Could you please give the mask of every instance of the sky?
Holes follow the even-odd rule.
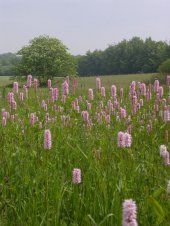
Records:
[[[97,49],[103,50],[110,45],[117,43],[125,39],[130,39],[135,36],[141,37],[143,39],[150,37],[154,40],[158,41],[160,40],[170,42],[170,0],[0,0],[0,53],[11,52],[16,52],[29,43],[30,40],[40,35],[47,35],[58,38],[67,46],[70,53],[76,55],[81,54],[85,54],[88,50],[93,51]]]

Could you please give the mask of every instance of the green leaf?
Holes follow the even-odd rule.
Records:
[[[159,225],[164,221],[165,217],[165,213],[162,207],[156,199],[150,196],[148,199],[148,203],[151,208],[151,209],[155,215],[157,219],[156,224],[157,225]]]

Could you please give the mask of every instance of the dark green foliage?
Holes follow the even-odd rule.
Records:
[[[18,54],[22,56],[21,62],[17,65],[16,71],[18,75],[26,75],[31,74],[36,77],[38,77],[40,83],[57,76],[57,77],[69,75],[72,75],[76,73],[76,69],[74,59],[68,52],[66,46],[64,46],[62,42],[59,40],[55,38],[51,38],[48,36],[39,36],[30,41],[29,45],[23,47],[18,53]]]
[[[168,59],[165,61],[159,66],[158,71],[159,73],[168,74],[170,73],[170,59]]]
[[[88,51],[86,55],[75,57],[78,65],[78,74],[82,76],[98,75],[118,74],[144,73],[151,73],[156,72],[159,65],[170,56],[170,46],[165,42],[158,42],[154,41],[150,38],[148,38],[144,41],[138,37],[134,37],[128,41],[124,40],[117,44],[111,45],[106,49],[104,51],[100,51],[96,50],[93,52]]]
[[[170,75],[170,58],[164,61],[164,62],[159,65],[158,70],[157,68],[158,73],[156,77],[156,79],[158,79],[162,82],[160,83],[164,83],[165,85],[166,81],[166,77],[169,73]],[[155,79],[155,76],[154,75],[151,81],[152,83]]]
[[[14,68],[16,64],[20,61],[20,59],[16,54],[10,53],[6,53],[4,54],[0,54],[0,76],[7,76],[14,75],[15,73],[15,72]]]

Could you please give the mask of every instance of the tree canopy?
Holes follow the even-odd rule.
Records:
[[[21,59],[20,63],[16,66],[16,71],[18,75],[26,75],[31,74],[35,77],[39,77],[39,81],[41,82],[48,79],[53,79],[51,78],[58,76],[56,77],[62,76],[71,75],[76,73],[76,68],[74,58],[69,54],[66,46],[59,40],[55,38],[51,38],[48,36],[39,36],[30,41],[28,45],[23,47],[21,50],[19,50],[17,54],[21,55]]]
[[[170,57],[170,46],[165,42],[160,41],[158,42],[154,41],[150,38],[143,40],[138,37],[134,37],[129,40],[124,40],[115,45],[111,45],[103,51],[97,50],[92,52],[88,51],[85,55],[81,56],[77,56],[76,59],[78,66],[78,74],[82,76],[101,75],[123,74],[138,73],[149,73],[156,72],[159,65],[169,57]]]

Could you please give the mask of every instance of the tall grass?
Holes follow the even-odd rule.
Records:
[[[15,119],[13,123],[9,117],[6,126],[0,126],[0,225],[11,225],[37,226],[41,225],[78,226],[92,225],[99,226],[122,226],[122,204],[124,200],[132,198],[137,203],[137,220],[139,225],[152,226],[160,225],[165,226],[170,225],[170,200],[167,194],[167,184],[170,179],[170,166],[165,166],[159,152],[159,145],[164,144],[170,149],[170,143],[167,135],[170,131],[169,122],[165,122],[161,112],[163,110],[162,99],[166,98],[168,107],[168,86],[165,86],[163,96],[159,102],[159,112],[154,113],[154,106],[157,94],[152,90],[152,98],[149,102],[139,91],[138,102],[141,97],[144,101],[144,105],[134,115],[132,109],[132,100],[129,96],[129,89],[125,89],[122,101],[117,90],[117,99],[121,107],[126,107],[127,115],[126,119],[120,119],[120,110],[115,107],[113,111],[109,109],[107,103],[110,98],[113,104],[115,99],[111,99],[110,86],[106,93],[106,98],[102,97],[99,91],[94,90],[94,100],[90,101],[87,95],[88,91],[78,89],[75,95],[69,94],[66,99],[66,103],[62,102],[61,88],[59,98],[56,102],[52,103],[49,88],[39,89],[36,94],[33,88],[29,88],[29,96],[22,101],[19,98],[19,94],[15,94],[14,98],[17,103],[17,110],[12,109],[9,116],[14,115]],[[132,148],[117,148],[117,135],[119,131],[127,131],[129,124],[132,128]],[[52,150],[44,150],[44,129],[50,129],[52,136]],[[81,169],[82,181],[79,185],[72,182],[72,171],[75,167]],[[88,111],[90,124],[86,123],[80,112],[87,109],[86,100],[92,104],[92,109]],[[0,96],[0,107],[10,111],[7,99],[7,94]],[[73,101],[81,95],[83,102],[79,101],[80,113],[72,108]],[[30,126],[30,115],[36,112],[37,120],[34,126]],[[42,106],[42,99],[49,105],[46,113]],[[106,123],[104,115],[109,114],[111,118],[110,123]],[[46,123],[45,116],[48,111],[50,120]],[[100,109],[99,104],[103,99],[104,107]],[[96,115],[101,114],[101,121]]]

